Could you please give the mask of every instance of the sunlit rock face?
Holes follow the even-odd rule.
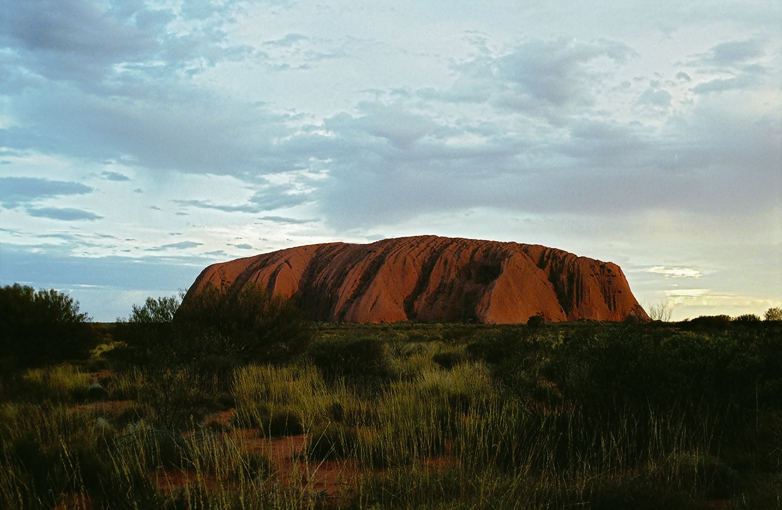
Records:
[[[588,319],[603,321],[622,321],[630,315],[648,321],[646,313],[633,296],[622,270],[615,264],[578,256],[561,250],[535,245],[431,236],[418,236],[383,240],[370,244],[330,243],[298,247],[212,265],[202,272],[189,290],[186,299],[210,283],[229,292],[236,292],[251,282],[295,300],[312,320],[337,322],[470,321],[485,323],[525,323],[531,316],[542,315],[548,321]]]

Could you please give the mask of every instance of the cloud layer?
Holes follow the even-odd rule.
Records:
[[[224,1],[32,0],[4,3],[0,27],[0,131],[0,205],[3,209],[4,245],[41,254],[50,249],[51,235],[58,235],[59,257],[140,257],[185,253],[214,260],[323,240],[365,240],[421,232],[548,243],[586,255],[603,255],[634,266],[646,294],[665,299],[681,268],[718,279],[703,284],[742,303],[778,299],[782,281],[767,264],[745,270],[747,284],[733,288],[730,262],[708,263],[717,241],[729,239],[731,246],[782,255],[782,36],[782,11],[766,2],[609,2],[584,7],[556,1],[539,6],[502,1],[479,7],[380,1],[367,10],[349,2]],[[5,273],[3,284],[25,276]]]

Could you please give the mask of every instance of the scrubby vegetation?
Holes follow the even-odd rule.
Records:
[[[0,507],[11,509],[369,508],[676,509],[761,509],[782,507],[782,322],[711,316],[685,322],[602,324],[591,322],[510,326],[443,324],[346,325],[305,323],[285,301],[253,289],[251,295],[229,296],[214,292],[188,310],[175,298],[149,299],[120,324],[102,327],[113,335],[88,358],[34,367],[16,366],[13,385],[2,386],[0,409]]]
[[[90,319],[86,313],[79,313],[79,304],[65,294],[52,290],[43,290],[35,291],[32,287],[16,284],[0,288],[0,334],[2,340],[0,344],[0,370],[7,373],[18,367],[27,368],[70,360],[83,359],[97,343],[98,339],[94,331],[89,325]]]

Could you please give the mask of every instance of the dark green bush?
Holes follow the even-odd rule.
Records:
[[[344,459],[352,455],[355,449],[358,439],[357,433],[355,429],[338,423],[331,423],[327,425],[313,429],[310,434],[310,442],[307,453],[309,458],[315,460],[321,460]]]
[[[248,284],[236,293],[223,292],[210,284],[195,293],[188,294],[180,306],[175,298],[148,299],[143,307],[134,306],[130,318],[118,324],[117,337],[126,344],[125,350],[118,350],[117,356],[137,366],[159,363],[169,366],[189,366],[205,373],[229,376],[235,366],[250,363],[279,363],[288,361],[305,349],[310,339],[310,332],[299,311],[291,302],[256,285]]]
[[[345,417],[345,410],[343,405],[339,402],[334,402],[328,406],[328,414],[331,419],[336,422],[342,422]]]
[[[293,410],[286,407],[274,407],[265,402],[259,402],[248,405],[241,405],[236,411],[234,421],[237,427],[257,428],[261,437],[284,437],[304,433],[304,427],[300,415]]]
[[[291,301],[253,284],[247,284],[238,292],[221,291],[212,285],[208,285],[196,293],[188,294],[177,311],[173,322],[181,336],[188,339],[188,346],[181,355],[192,359],[209,355],[231,356],[242,363],[282,363],[288,361],[305,350],[311,338],[311,334],[300,311]]]
[[[272,437],[283,437],[302,434],[305,430],[298,414],[290,410],[286,409],[272,413],[270,418],[263,432]]]
[[[97,344],[98,338],[86,313],[79,313],[79,304],[67,295],[53,290],[43,290],[35,291],[32,287],[16,284],[0,288],[0,359],[5,367],[4,375],[8,374],[7,370],[16,366],[23,368],[41,366],[58,363],[68,360],[79,360],[87,358],[90,352]]]
[[[539,373],[550,353],[552,346],[550,342],[539,340],[530,328],[509,328],[483,335],[480,339],[467,345],[466,351],[470,359],[484,361],[490,365],[493,378],[505,390],[511,395],[522,400],[534,399],[544,394],[539,389]]]
[[[755,407],[759,378],[763,368],[763,362],[750,346],[731,337],[713,337],[698,335],[674,335],[661,339],[647,335],[637,328],[611,328],[585,342],[572,341],[555,350],[547,372],[565,396],[586,406],[606,407],[620,405],[639,410],[650,407],[661,410],[684,409],[693,410],[699,406],[742,408],[745,412]],[[782,375],[767,374],[778,380]]]
[[[386,355],[383,342],[376,338],[367,337],[363,338],[327,339],[313,342],[307,351],[307,357],[318,368],[325,380],[332,382],[339,378],[344,378],[350,380],[366,380],[387,378],[391,373],[388,357]]]
[[[465,361],[466,359],[465,355],[461,352],[451,351],[447,351],[434,354],[431,360],[445,370],[451,370],[455,366]]]
[[[731,324],[731,320],[730,316],[724,315],[717,315],[715,316],[702,316],[680,323],[680,328],[688,330],[725,330],[729,328]]]

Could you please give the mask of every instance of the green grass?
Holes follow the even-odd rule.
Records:
[[[20,373],[22,394],[5,396],[0,408],[0,507],[9,509],[68,508],[288,508],[411,509],[416,508],[623,509],[708,509],[716,501],[726,501],[729,509],[782,509],[782,337],[778,328],[737,327],[718,331],[689,331],[676,327],[579,324],[547,325],[537,328],[432,324],[362,325],[314,325],[321,361],[358,338],[371,338],[383,346],[366,350],[375,368],[363,377],[357,368],[319,368],[305,355],[285,365],[235,367],[229,392],[174,370],[164,378],[152,379],[135,369],[115,371],[104,380],[109,401],[86,405],[84,393],[95,377],[78,367],[65,365]],[[292,435],[304,436],[302,452],[283,466],[253,444]],[[337,494],[324,498],[315,484],[318,471],[336,465],[345,468],[350,483],[332,488]],[[161,402],[175,406],[181,426],[169,428]],[[227,426],[217,426],[209,413],[225,408],[234,414]]]

